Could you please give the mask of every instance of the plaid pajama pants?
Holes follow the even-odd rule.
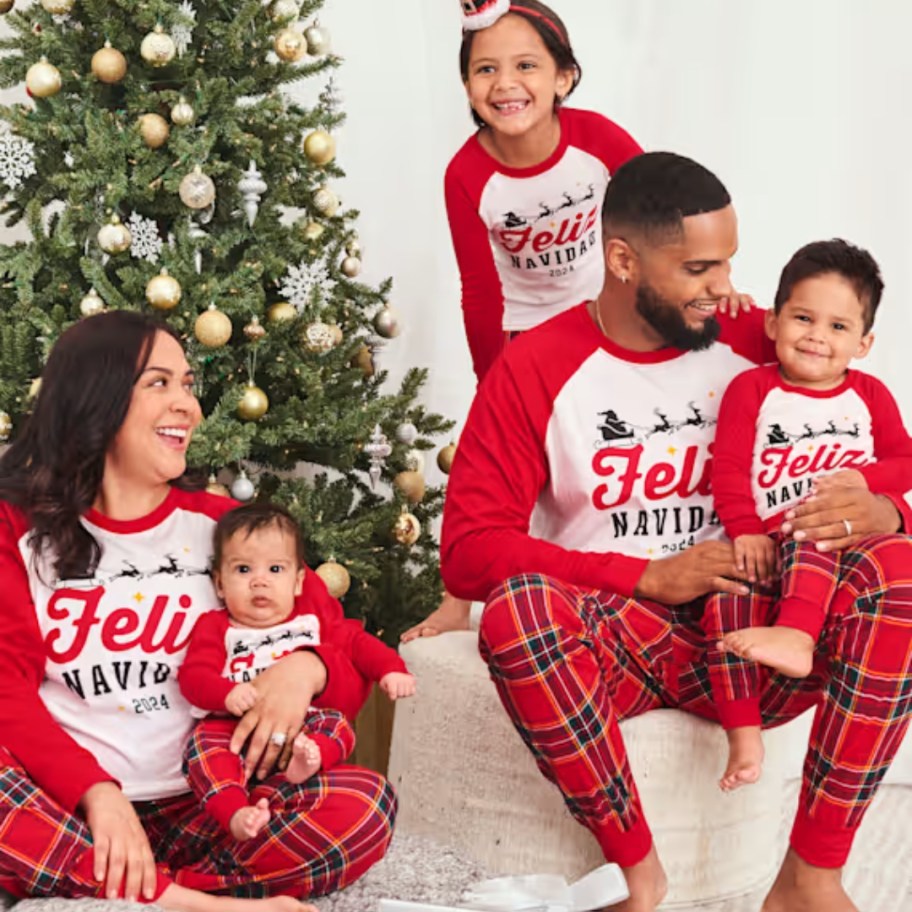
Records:
[[[183,761],[183,771],[198,802],[227,830],[236,811],[251,804],[242,758],[230,751],[229,745],[238,720],[232,717],[215,716],[204,719],[195,728],[188,742]],[[320,747],[322,760],[321,771],[328,771],[349,757],[354,747],[355,737],[352,727],[342,713],[334,710],[310,709],[306,715],[302,731]]]
[[[559,787],[571,813],[594,833],[607,859],[628,867],[641,861],[651,848],[652,837],[643,813],[617,722],[655,708],[675,707],[716,720],[699,621],[702,603],[671,607],[567,585],[551,578],[531,575],[510,579],[490,595],[481,621],[480,648],[505,707],[544,775]],[[810,865],[842,867],[864,814],[905,733],[912,710],[912,538],[879,535],[840,555],[840,586],[831,604],[811,676],[797,680],[771,673],[763,683],[759,699],[763,725],[777,725],[816,705],[816,712],[790,844]]]
[[[712,690],[720,722],[725,729],[762,725],[758,694],[770,672],[754,662],[715,648],[715,644],[724,634],[749,627],[776,625],[790,627],[808,633],[816,643],[824,629],[828,610],[839,584],[841,559],[840,552],[819,552],[812,545],[787,539],[780,543],[781,569],[779,581],[775,589],[754,588],[746,597],[721,593],[706,599],[701,625],[707,641],[706,658]]]
[[[254,786],[250,800],[267,797],[273,817],[258,836],[240,843],[222,830],[190,793],[168,799],[134,803],[155,855],[159,872],[156,899],[171,882],[202,891],[246,897],[289,895],[303,899],[326,894],[351,884],[384,855],[391,837],[396,809],[395,793],[385,779],[372,771],[351,766],[341,766],[294,786],[280,773]],[[99,897],[102,885],[93,879],[91,834],[82,818],[69,813],[35,785],[13,756],[0,747],[0,887],[17,896]]]

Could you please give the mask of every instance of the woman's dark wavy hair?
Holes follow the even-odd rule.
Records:
[[[181,341],[168,325],[136,312],[111,311],[83,319],[65,331],[54,344],[41,377],[41,383],[32,411],[14,442],[0,460],[0,498],[18,506],[28,515],[31,531],[30,544],[38,550],[50,547],[58,579],[92,576],[100,558],[100,546],[79,521],[95,500],[101,484],[107,452],[127,414],[136,380],[146,367],[156,333],[164,332]]]
[[[565,98],[572,94],[582,78],[582,69],[573,52],[566,26],[560,18],[551,8],[537,0],[522,0],[511,6],[510,14],[520,16],[534,28],[541,38],[560,71],[570,71],[573,75],[572,85]],[[463,32],[459,56],[460,71],[464,84],[469,80],[469,64],[476,31],[468,30]],[[472,108],[471,115],[477,126],[483,127],[487,125]],[[555,98],[555,110],[557,110],[564,99]],[[544,17],[556,27],[556,32],[540,17]],[[525,9],[530,10],[534,15],[526,14]]]

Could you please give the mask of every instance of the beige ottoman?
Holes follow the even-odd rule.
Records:
[[[572,880],[604,861],[592,835],[569,816],[558,790],[543,778],[503,709],[477,650],[477,633],[465,632],[414,641],[402,647],[401,654],[418,680],[418,695],[397,704],[388,775],[399,792],[400,806],[397,828],[404,833],[429,836],[482,863],[492,874],[559,873]],[[761,783],[726,795],[716,785],[725,757],[725,737],[719,727],[674,710],[660,710],[621,724],[641,796],[671,886],[665,908],[745,894],[771,880],[778,862],[777,836],[782,810],[787,739],[780,730],[765,734],[767,758]]]

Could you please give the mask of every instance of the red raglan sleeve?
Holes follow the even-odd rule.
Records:
[[[499,359],[477,392],[460,440],[448,484],[441,540],[442,575],[448,591],[459,597],[484,600],[493,588],[514,575],[539,572],[572,583],[631,595],[648,561],[619,554],[569,550],[529,535],[530,519],[537,500],[549,477],[545,437],[555,391],[548,391],[541,377],[523,369],[523,343],[533,341],[527,335],[512,343],[506,357]]]
[[[231,680],[223,676],[226,658],[225,647],[225,613],[222,609],[210,611],[201,616],[194,627],[186,655],[179,671],[178,681],[182,695],[194,706],[209,712],[226,712],[225,700],[234,686]]]
[[[496,267],[488,231],[479,214],[477,204],[472,200],[469,188],[463,177],[464,157],[459,155],[450,163],[445,176],[445,200],[453,246],[461,279],[463,315],[467,338],[476,377],[480,381],[503,348],[503,325],[504,303],[502,286]]]
[[[0,665],[3,669],[3,683],[0,689],[0,742],[23,766],[34,783],[69,812],[74,812],[86,791],[98,782],[115,781],[98,763],[93,755],[82,747],[61,728],[47,709],[39,694],[39,687],[44,677],[46,654],[32,599],[27,572],[17,543],[27,529],[19,514],[7,505],[0,503],[0,589],[2,593],[2,608],[0,612]]]
[[[713,448],[712,473],[712,488],[715,509],[730,539],[743,535],[764,533],[764,525],[757,513],[751,485],[753,453],[759,409],[768,386],[762,381],[765,371],[754,369],[737,375],[728,386],[721,402]]]
[[[894,397],[882,382],[867,374],[859,374],[857,378],[857,390],[867,404],[871,417],[875,462],[861,469],[872,492],[886,495],[895,504],[901,515],[903,529],[908,533],[912,528],[912,506],[906,496],[912,489],[912,441],[904,425],[902,417]]]
[[[612,175],[625,163],[644,151],[630,134],[616,123],[600,114],[589,111],[567,111],[579,118],[580,127],[583,135],[575,140],[582,148],[598,157],[604,164]]]

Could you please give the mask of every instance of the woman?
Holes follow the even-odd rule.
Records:
[[[247,767],[262,779],[251,794],[268,799],[274,818],[257,838],[236,843],[203,814],[181,774],[181,756],[193,721],[175,680],[195,619],[217,603],[209,574],[212,530],[217,517],[234,505],[230,500],[188,490],[182,482],[187,446],[202,414],[193,392],[194,378],[177,337],[165,326],[136,313],[117,311],[85,319],[64,332],[50,354],[32,415],[0,462],[0,656],[5,672],[0,702],[0,885],[18,896],[119,896],[192,912],[300,912],[305,907],[292,897],[320,895],[349,884],[385,853],[392,830],[396,799],[382,776],[345,766],[295,787],[270,772],[282,746],[293,741],[310,703],[333,705],[332,671],[342,659],[329,645],[291,654],[257,679],[259,702],[238,724],[236,750],[248,736]],[[232,893],[261,900],[213,896],[208,893]]]

